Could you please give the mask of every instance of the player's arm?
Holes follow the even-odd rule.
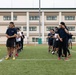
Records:
[[[61,37],[60,39],[59,33],[58,36],[57,36],[60,41],[63,41]]]
[[[64,29],[67,34],[69,34],[69,33],[68,29],[64,26],[63,27]]]
[[[12,35],[14,36],[10,36],[10,38],[12,38],[16,37],[17,34]]]
[[[22,35],[20,31],[19,37],[22,37]]]
[[[69,32],[66,28],[64,29],[67,34],[69,34]]]
[[[71,33],[72,36],[75,36],[73,35],[75,34]]]
[[[47,37],[48,38],[50,38],[51,37],[49,33]]]
[[[9,38],[11,37],[7,34],[9,33],[8,28],[6,31],[6,37]]]
[[[11,38],[10,37],[7,33],[6,36],[7,38]]]
[[[47,37],[50,38],[50,36]]]

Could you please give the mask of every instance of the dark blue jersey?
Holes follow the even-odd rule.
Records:
[[[72,39],[72,36],[74,35],[70,34],[69,35],[69,39]]]
[[[17,34],[17,30],[14,28],[8,28],[6,32],[7,35],[12,36],[15,34]]]
[[[58,32],[57,33],[59,34],[60,38],[64,39],[64,37],[65,39],[67,35],[64,29],[63,28],[59,28]]]
[[[50,33],[47,35],[51,37],[48,38],[48,42],[53,41],[53,38],[54,34]]]

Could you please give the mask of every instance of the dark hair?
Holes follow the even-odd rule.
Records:
[[[19,30],[21,29],[17,28],[15,29]]]
[[[68,29],[64,22],[59,23],[62,24],[64,26],[65,26],[66,29],[68,30]]]
[[[56,27],[54,28],[57,30],[60,28]]]
[[[20,33],[23,34],[23,32]]]
[[[9,23],[14,25],[14,22],[11,22]]]
[[[56,27],[54,28],[58,29],[58,27]]]
[[[54,29],[49,29],[52,30],[54,31]]]
[[[60,24],[65,25],[65,23],[64,22],[60,22]]]

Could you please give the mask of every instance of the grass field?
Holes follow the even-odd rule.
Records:
[[[18,55],[20,56],[15,59],[17,60],[12,60],[11,58],[8,60],[4,60],[0,62],[0,75],[76,75],[76,51],[75,51],[76,49],[75,45],[71,51],[72,57],[67,61],[62,60],[64,59],[61,60],[57,60],[57,56],[56,55],[52,55],[50,52],[49,54],[47,50],[48,46],[46,45],[44,46],[24,46],[24,50]],[[5,46],[1,46],[0,49],[0,59],[2,59],[6,54],[6,48]]]

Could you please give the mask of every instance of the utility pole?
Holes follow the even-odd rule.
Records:
[[[39,39],[41,36],[41,23],[40,19],[41,7],[41,0],[39,0]]]

